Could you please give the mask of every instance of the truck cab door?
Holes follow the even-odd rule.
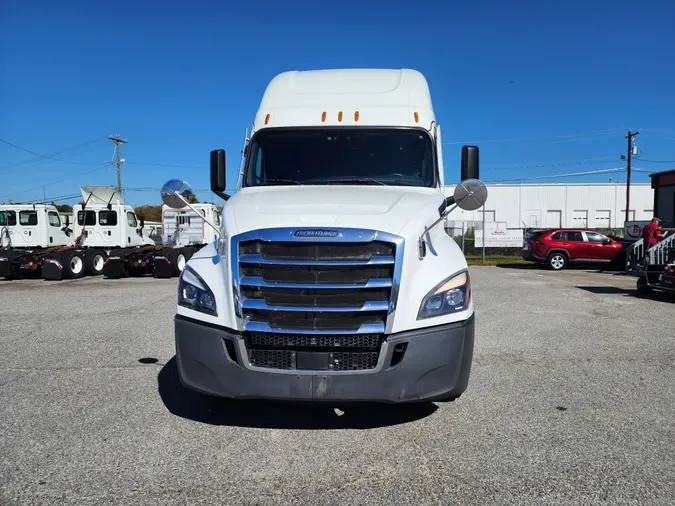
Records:
[[[0,210],[0,248],[13,246],[17,227],[17,220],[16,211],[12,210]]]
[[[100,210],[98,213],[98,226],[96,230],[101,246],[107,247],[111,247],[116,245],[118,233],[119,221],[118,210]]]
[[[39,218],[37,209],[31,210],[23,210],[19,211],[19,224],[18,229],[13,238],[13,246],[18,247],[34,247],[40,245],[40,238],[38,222]]]
[[[83,235],[80,245],[85,247],[89,243],[95,243],[97,239],[96,236],[96,211],[86,209],[84,210],[78,210],[76,218],[77,227],[74,231],[76,237],[83,233]]]
[[[67,244],[68,238],[64,230],[64,226],[58,213],[58,212],[49,210],[47,213],[47,224],[45,224],[46,233],[49,246],[62,246]]]
[[[138,234],[138,230],[139,226],[138,220],[134,212],[127,210],[126,215],[126,225],[124,228],[125,233],[124,238],[125,241],[122,246],[125,247],[133,247],[143,245],[145,242],[143,238]]]

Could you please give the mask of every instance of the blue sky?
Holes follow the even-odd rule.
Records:
[[[48,198],[75,194],[83,184],[116,184],[115,171],[104,163],[112,159],[113,145],[106,136],[119,133],[129,143],[123,146],[123,186],[130,188],[157,188],[170,177],[184,177],[196,189],[208,189],[208,156],[211,149],[224,147],[228,154],[228,185],[233,186],[246,126],[250,126],[265,86],[274,75],[285,70],[351,67],[416,68],[427,76],[436,113],[443,130],[446,182],[456,181],[461,143],[474,143],[481,147],[482,180],[499,181],[622,167],[626,129],[641,129],[636,141],[641,153],[633,166],[654,171],[675,168],[675,163],[652,163],[675,159],[675,7],[670,0],[566,2],[518,1],[426,2],[365,0],[319,3],[302,0],[294,2],[140,1],[93,2],[89,1],[4,0],[0,13],[0,139],[15,146],[0,142],[0,203],[9,196],[15,201],[42,199],[43,189]],[[129,191],[124,195],[130,204],[159,203],[157,191]],[[569,182],[625,180],[624,173],[556,179]],[[217,200],[209,191],[197,193],[202,200]],[[634,181],[647,182],[646,173],[636,173]],[[18,148],[50,157],[42,158]]]

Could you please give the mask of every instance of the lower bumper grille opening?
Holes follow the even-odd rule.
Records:
[[[248,349],[248,354],[251,365],[264,368],[288,370],[321,370],[332,371],[365,370],[374,369],[377,365],[379,357],[379,351],[369,352],[299,352],[287,350]]]
[[[238,364],[237,356],[234,343],[229,339],[223,339],[227,354],[232,361]]]
[[[322,335],[284,334],[252,332],[245,335],[245,344],[249,362],[256,367],[287,370],[301,370],[350,371],[374,369],[378,363],[383,336],[376,334],[350,335]]]

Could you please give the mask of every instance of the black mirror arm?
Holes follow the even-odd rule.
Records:
[[[211,191],[219,197],[226,201],[230,199],[231,197],[232,196],[223,192],[217,191],[213,191],[213,190]]]
[[[448,196],[444,200],[439,207],[438,212],[439,210],[439,215],[443,215],[445,210],[449,207],[452,206],[455,202],[454,196]]]

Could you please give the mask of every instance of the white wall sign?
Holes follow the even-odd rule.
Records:
[[[498,230],[485,230],[485,247],[508,247],[519,248],[523,246],[523,230],[508,230],[500,229]],[[475,234],[475,247],[483,248],[483,232],[477,230]]]

